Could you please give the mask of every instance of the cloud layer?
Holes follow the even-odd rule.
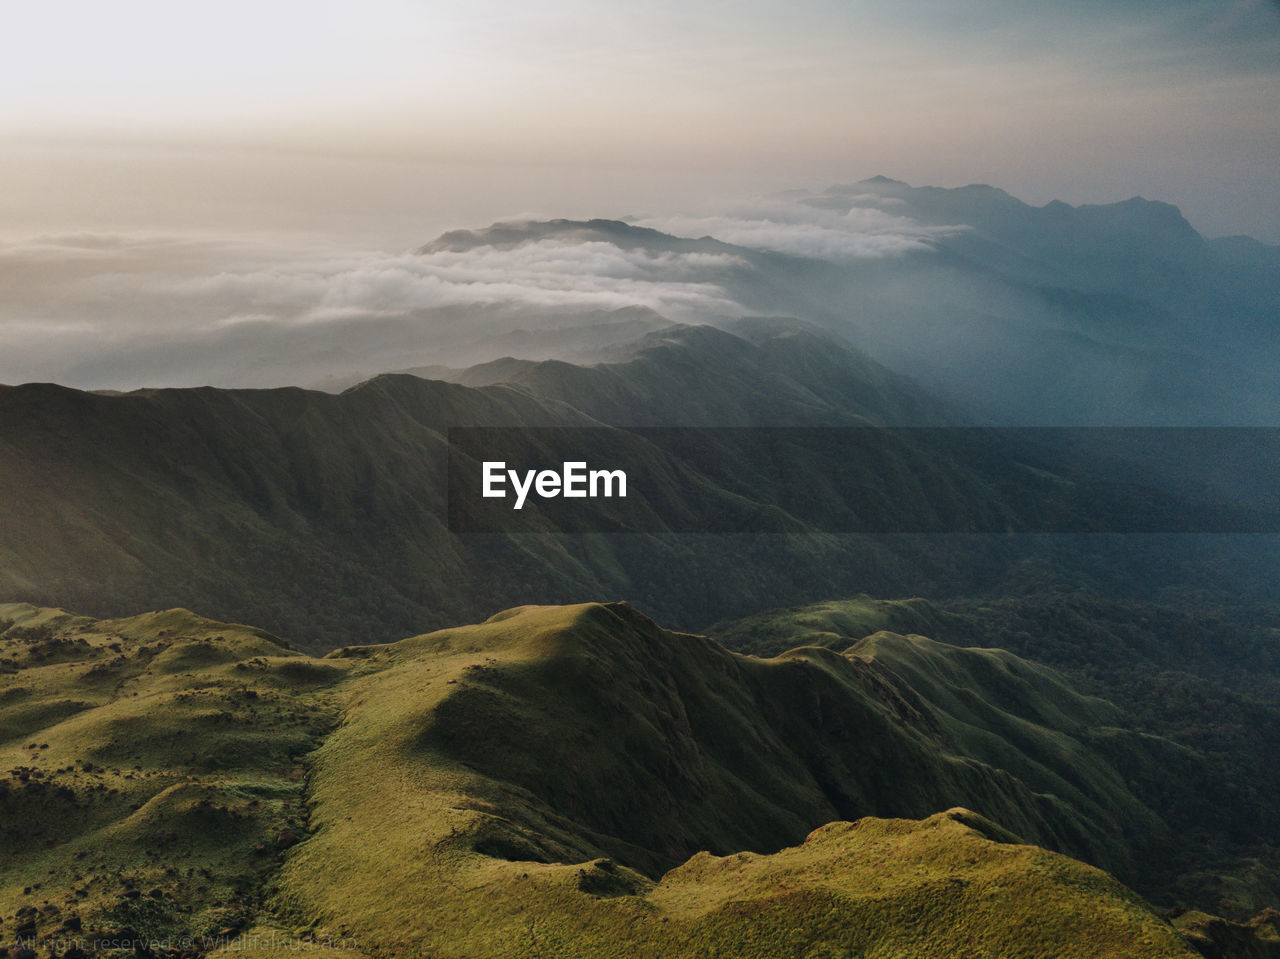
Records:
[[[870,259],[932,249],[932,240],[964,230],[961,226],[926,226],[891,211],[902,201],[869,193],[840,198],[852,208],[832,211],[813,204],[810,195],[797,193],[744,205],[727,215],[657,217],[640,220],[641,225],[682,236],[710,236],[737,245],[836,262]]]
[[[751,251],[774,251],[840,263],[917,253],[956,228],[925,227],[884,208],[884,201],[871,195],[847,212],[816,208],[797,196],[756,201],[725,214],[645,219],[644,225],[682,237],[710,235],[745,249],[625,248],[603,239],[530,235],[528,242],[421,253],[310,249],[278,242],[234,240],[211,236],[74,233],[43,236],[0,247],[0,381],[54,380],[81,387],[125,389],[151,385],[281,385],[431,363],[483,359],[484,344],[516,330],[551,329],[607,321],[608,312],[640,306],[677,322],[713,322],[755,311],[738,281],[751,273]]]

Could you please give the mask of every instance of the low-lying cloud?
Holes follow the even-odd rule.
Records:
[[[752,272],[751,251],[773,251],[842,263],[925,251],[951,228],[926,227],[881,208],[877,196],[848,210],[819,209],[798,197],[766,199],[724,215],[650,218],[643,225],[682,237],[712,236],[744,250],[634,247],[582,235],[547,236],[531,230],[529,241],[420,252],[345,251],[310,247],[296,238],[250,239],[207,236],[65,233],[0,247],[0,382],[52,380],[79,387],[124,389],[152,385],[284,385],[432,363],[471,362],[484,357],[484,344],[517,330],[540,330],[604,323],[613,312],[639,307],[677,322],[717,322],[756,311],[738,280]]]
[[[758,249],[837,262],[880,258],[933,249],[933,241],[964,229],[956,226],[927,226],[884,208],[904,203],[900,198],[866,194],[840,197],[841,209],[829,209],[812,202],[817,198],[804,194],[756,202],[726,215],[655,217],[639,221],[642,225],[683,236],[708,235],[730,243]]]

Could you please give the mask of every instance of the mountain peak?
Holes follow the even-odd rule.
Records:
[[[606,242],[624,249],[669,250],[720,250],[737,249],[730,245],[709,237],[694,239],[672,235],[652,228],[634,225],[617,219],[596,218],[581,220],[559,218],[543,221],[497,222],[481,229],[461,229],[449,231],[413,251],[421,256],[439,253],[465,253],[481,247],[512,249],[531,243],[551,239],[571,243]]]

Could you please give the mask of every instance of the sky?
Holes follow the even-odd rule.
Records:
[[[1280,4],[1275,0],[1080,0],[1063,5],[986,0],[685,0],[621,4],[590,0],[360,0],[222,0],[218,2],[49,0],[7,7],[0,42],[0,234],[11,238],[52,230],[208,230],[297,233],[397,250],[441,231],[512,215],[675,214],[727,197],[887,174],[918,184],[993,183],[1028,201],[1107,202],[1140,195],[1177,203],[1201,231],[1280,241]]]

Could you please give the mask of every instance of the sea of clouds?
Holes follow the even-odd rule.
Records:
[[[313,383],[427,364],[472,362],[485,357],[485,344],[511,332],[570,328],[608,319],[611,312],[640,307],[676,322],[718,322],[757,312],[737,281],[753,270],[751,254],[766,251],[836,263],[881,260],[929,250],[937,238],[958,228],[924,226],[893,210],[893,198],[853,197],[851,210],[827,209],[806,193],[761,199],[725,213],[634,218],[633,223],[682,237],[711,236],[729,245],[710,250],[625,248],[603,239],[531,235],[528,242],[422,252],[346,249],[315,245],[305,236],[254,236],[76,233],[39,236],[0,245],[0,382],[52,381],[83,388],[130,389],[149,386],[266,386]]]

